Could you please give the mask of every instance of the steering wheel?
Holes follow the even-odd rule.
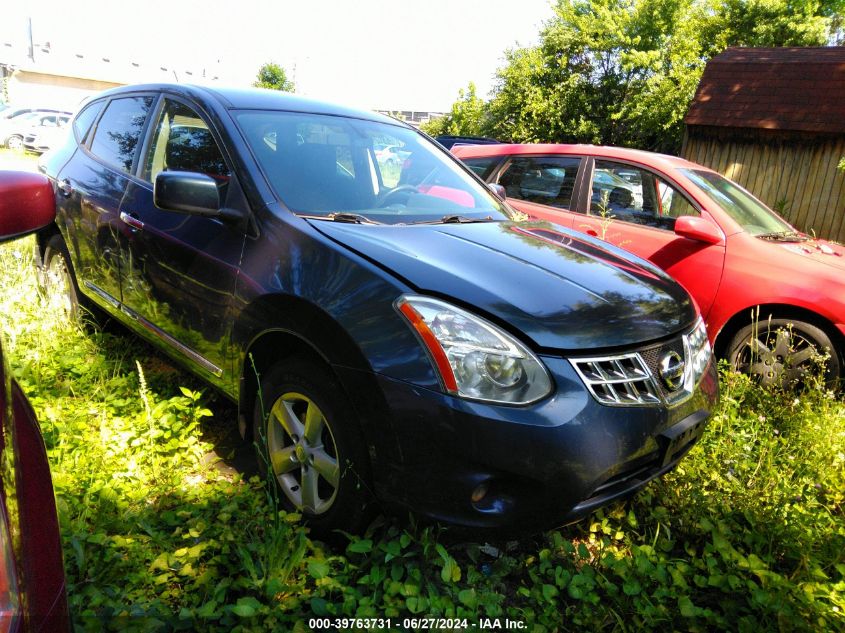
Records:
[[[382,207],[386,206],[389,200],[396,195],[415,193],[419,191],[415,185],[403,184],[380,194],[376,205],[378,207]]]

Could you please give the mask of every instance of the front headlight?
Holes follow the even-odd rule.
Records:
[[[712,351],[703,320],[699,318],[698,322],[691,332],[685,336],[688,348],[691,368],[692,386],[697,385],[704,373],[712,356]]]
[[[396,307],[417,333],[432,359],[447,392],[467,398],[509,404],[526,404],[539,400],[551,392],[552,382],[544,366],[535,355],[516,339],[488,321],[442,301],[425,297],[404,295],[397,300]]]

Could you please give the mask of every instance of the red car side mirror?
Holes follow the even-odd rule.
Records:
[[[10,240],[30,234],[52,223],[55,218],[55,196],[49,180],[43,175],[29,172],[15,171],[0,171],[0,242]]]
[[[488,187],[498,198],[502,200],[506,200],[507,196],[507,192],[503,186],[497,183],[488,183]]]
[[[676,219],[674,230],[676,235],[689,239],[714,245],[724,243],[724,236],[721,230],[715,223],[708,219],[702,217],[688,216],[681,216]]]

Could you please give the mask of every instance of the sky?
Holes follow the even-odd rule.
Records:
[[[400,110],[446,111],[471,80],[482,97],[493,87],[495,70],[502,65],[506,49],[536,44],[540,28],[552,15],[551,0],[330,0],[271,1],[261,0],[149,1],[145,3],[42,0],[24,3],[20,0],[4,8],[0,26],[0,42],[25,36],[28,18],[32,19],[34,42],[50,42],[51,56],[81,53],[87,58],[109,56],[113,65],[132,62],[172,68],[176,73],[188,69],[218,76],[228,85],[250,85],[262,63],[272,61],[281,65],[295,81],[299,94],[365,108]]]

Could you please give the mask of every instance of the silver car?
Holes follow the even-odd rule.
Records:
[[[48,110],[30,110],[17,113],[10,117],[0,119],[0,146],[12,149],[19,149],[23,147],[25,137],[36,128],[59,127],[59,117],[63,118],[65,124],[73,113]]]
[[[43,153],[55,146],[60,145],[67,133],[67,126],[70,119],[69,115],[56,114],[36,118],[38,122],[32,125],[25,134],[23,142],[23,147],[28,151],[39,153]]]

